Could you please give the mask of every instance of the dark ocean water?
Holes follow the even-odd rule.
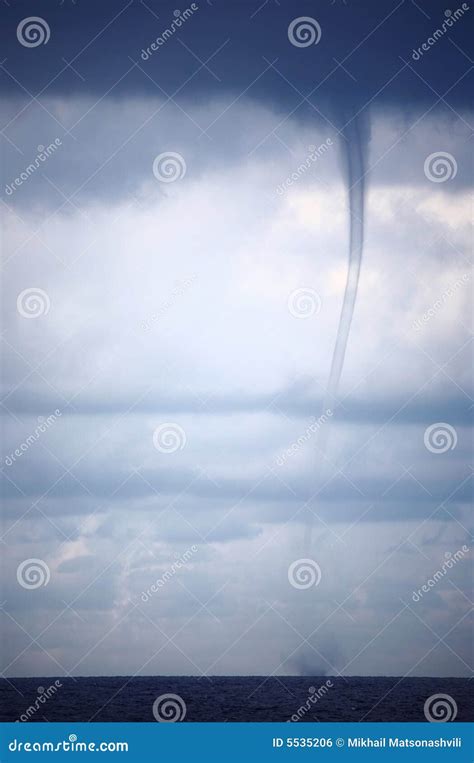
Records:
[[[165,694],[177,694],[186,708],[185,721],[206,721],[233,722],[284,721],[299,717],[301,721],[425,721],[424,704],[429,697],[439,694],[449,695],[457,705],[456,721],[474,721],[472,686],[469,679],[446,678],[351,677],[346,679],[331,677],[215,677],[207,678],[185,677],[126,677],[107,677],[58,678],[59,686],[54,687],[55,678],[28,678],[0,679],[0,720],[13,721],[22,717],[32,722],[49,721],[107,721],[111,722],[140,721],[155,722],[153,706],[157,698]]]

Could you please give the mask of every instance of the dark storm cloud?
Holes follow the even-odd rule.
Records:
[[[391,123],[401,116],[412,123],[426,114],[436,117],[470,110],[470,76],[464,51],[469,49],[470,10],[452,26],[420,60],[413,60],[410,53],[446,21],[445,8],[440,1],[416,4],[405,0],[388,0],[358,4],[301,2],[296,10],[290,1],[261,4],[252,1],[203,3],[178,32],[144,62],[139,54],[173,18],[174,9],[169,1],[146,7],[140,2],[102,3],[99,8],[90,0],[69,8],[42,1],[34,12],[48,20],[52,32],[47,44],[31,49],[18,44],[15,28],[24,15],[29,16],[26,1],[4,9],[5,61],[0,83],[10,102],[2,116],[6,137],[14,139],[15,146],[5,140],[5,181],[10,184],[35,157],[38,144],[48,145],[57,138],[62,143],[48,167],[52,183],[44,182],[40,193],[57,205],[64,201],[61,192],[81,202],[86,194],[114,196],[136,193],[137,179],[148,167],[149,157],[142,149],[168,136],[167,108],[176,108],[182,121],[173,127],[175,148],[186,142],[186,128],[190,128],[196,144],[190,165],[195,177],[213,167],[236,162],[258,143],[258,128],[262,142],[275,128],[284,137],[288,119],[333,134],[370,103],[370,111],[383,113]],[[319,44],[299,49],[288,41],[288,25],[296,15],[316,17],[323,31]],[[234,108],[247,99],[273,111],[273,125],[260,124],[257,114],[253,126],[237,124],[233,118]],[[13,205],[31,205],[33,192],[29,184],[6,200]],[[122,104],[122,114],[94,119],[106,103]],[[464,187],[470,181],[460,161],[460,170],[448,191]],[[200,123],[193,110],[205,107],[216,114]],[[34,136],[24,130],[32,109],[36,109]],[[71,115],[60,99],[77,99],[77,107]],[[40,100],[30,105],[30,94],[41,92]],[[229,141],[222,143],[218,138],[221,130],[229,134]],[[206,65],[201,64],[217,49],[216,57]],[[103,141],[107,147],[102,159],[99,147]],[[98,162],[106,163],[99,173],[94,172]],[[79,75],[64,62],[71,60]],[[397,177],[397,169],[391,171],[392,181]],[[108,159],[113,148],[114,162]]]
[[[37,66],[31,67],[31,51],[18,45],[15,26],[32,10],[27,2],[23,0],[1,10],[4,18],[4,53],[13,72],[27,88],[36,91],[47,86],[48,93],[103,93],[113,87],[113,96],[140,92],[158,94],[160,87],[170,94],[181,87],[181,95],[192,100],[208,99],[223,91],[238,94],[251,84],[255,97],[295,108],[304,99],[286,80],[296,84],[304,95],[318,87],[310,100],[313,105],[360,107],[382,90],[375,104],[392,104],[403,109],[409,104],[432,106],[442,94],[465,72],[466,58],[448,39],[438,40],[435,56],[431,50],[418,63],[411,59],[412,49],[420,47],[446,19],[446,5],[440,0],[414,4],[406,0],[384,0],[354,4],[301,2],[261,3],[251,0],[197,4],[199,9],[179,28],[179,32],[144,61],[140,55],[173,20],[175,8],[173,2],[150,2],[151,12],[141,3],[81,0],[77,7],[58,7],[44,0],[35,3],[35,13],[48,21],[52,32],[48,44],[34,51]],[[323,30],[319,44],[303,49],[288,44],[288,25],[297,16],[315,17]],[[449,35],[459,47],[469,49],[469,19],[463,18],[449,29]],[[449,92],[449,101],[454,106],[468,103],[468,89],[461,86]],[[396,76],[403,64],[401,58],[417,68],[427,85],[407,68],[401,75]],[[18,93],[18,86],[5,74],[4,90]],[[197,59],[205,60],[228,41],[205,68]],[[130,58],[139,63],[146,75],[135,68],[125,75],[131,64]],[[280,61],[281,75],[271,69],[270,61]],[[84,82],[64,63],[63,58],[77,68]],[[315,120],[313,108],[303,108]],[[266,68],[270,74],[261,76]]]

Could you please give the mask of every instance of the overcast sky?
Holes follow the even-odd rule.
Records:
[[[362,14],[340,1],[321,12],[312,3],[230,3],[203,3],[146,62],[139,54],[171,24],[174,8],[165,3],[102,4],[99,12],[81,0],[78,4],[21,3],[6,11],[3,75],[3,280],[2,471],[4,499],[3,670],[7,676],[127,674],[308,674],[461,676],[470,674],[470,542],[471,354],[470,187],[472,179],[471,113],[467,101],[469,62],[463,53],[469,11],[416,62],[411,56],[447,18],[438,3],[366,3]],[[321,414],[346,280],[349,212],[340,127],[362,111],[367,143],[366,238],[358,299],[338,399],[331,402],[326,451],[313,423]],[[315,518],[310,558],[321,580],[300,589],[288,579],[292,563],[309,555],[302,538],[309,513]],[[296,16],[319,18],[321,40],[308,48],[292,45],[287,28]],[[17,23],[32,14],[48,21],[48,43],[28,48],[17,39]],[[168,170],[156,159],[172,153]],[[246,29],[248,52],[236,30]]]

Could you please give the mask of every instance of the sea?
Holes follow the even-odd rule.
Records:
[[[158,721],[205,722],[269,722],[402,721],[415,722],[427,720],[427,713],[441,713],[441,719],[456,721],[473,721],[474,717],[472,683],[466,678],[433,678],[297,676],[266,677],[262,676],[228,677],[147,676],[143,677],[116,676],[112,677],[57,677],[0,679],[0,720],[27,722],[61,721],[66,722],[154,722]]]

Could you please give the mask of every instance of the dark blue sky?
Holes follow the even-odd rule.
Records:
[[[418,76],[407,70],[395,77],[402,64],[445,20],[446,3],[439,0],[378,0],[345,3],[341,0],[316,2],[277,0],[202,0],[193,16],[179,31],[179,38],[190,50],[172,40],[146,61],[146,73],[169,93],[181,86],[201,62],[206,61],[225,41],[229,41],[209,63],[216,76],[211,76],[204,66],[180,93],[189,100],[208,98],[230,90],[239,93],[253,82],[251,96],[287,106],[299,103],[301,96],[278,75],[260,77],[266,62],[278,59],[280,72],[305,96],[318,87],[310,99],[313,104],[365,103],[383,88],[374,106],[385,107],[389,102],[404,110],[421,102],[431,105],[465,73],[472,39],[472,25],[469,15],[452,27],[442,40],[417,63]],[[23,1],[2,7],[2,57],[7,59],[7,67],[24,87],[35,93],[45,88],[46,94],[103,93],[113,87],[113,96],[151,92],[156,93],[156,85],[137,71],[132,71],[117,83],[141,53],[172,22],[176,3],[150,0],[146,4],[136,0],[97,3],[92,0],[39,1],[34,4],[34,14],[43,17],[50,25],[51,35],[48,43],[33,50],[19,46],[15,34],[17,25],[25,16],[32,15],[31,4]],[[288,47],[287,26],[296,16],[310,16],[318,21],[323,32],[320,44],[306,48]],[[467,76],[448,93],[447,100],[454,108],[468,104],[469,80]],[[18,92],[18,86],[5,74],[2,78],[2,88],[10,93]],[[64,63],[64,58],[76,68],[83,80]]]

